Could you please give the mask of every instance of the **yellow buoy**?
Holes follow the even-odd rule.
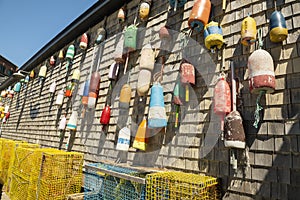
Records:
[[[246,46],[252,45],[256,40],[256,36],[257,32],[256,23],[255,19],[249,16],[242,21],[241,32],[241,43]]]

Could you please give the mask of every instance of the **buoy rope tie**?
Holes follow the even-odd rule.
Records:
[[[260,91],[260,92],[256,100],[256,109],[254,113],[254,116],[255,120],[253,124],[254,127],[257,128],[258,128],[258,124],[260,120],[260,111],[264,108],[260,105],[260,101],[261,97],[267,92],[264,90]]]

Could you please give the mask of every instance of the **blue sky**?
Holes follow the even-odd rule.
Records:
[[[19,67],[20,67],[34,55],[39,50],[59,33],[68,25],[94,4],[98,0],[0,0],[0,14],[1,34],[0,41],[0,54],[7,59]]]

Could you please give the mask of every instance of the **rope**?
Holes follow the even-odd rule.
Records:
[[[260,114],[259,112],[264,109],[263,108],[260,104],[260,101],[261,97],[267,92],[264,90],[260,91],[260,92],[256,100],[256,109],[254,113],[254,116],[255,120],[253,124],[254,127],[257,128],[258,128],[258,124],[260,120]]]
[[[161,70],[153,75],[153,78],[154,82],[159,82],[160,84],[163,79],[163,72],[164,68],[165,60],[164,56],[162,56],[162,63]]]

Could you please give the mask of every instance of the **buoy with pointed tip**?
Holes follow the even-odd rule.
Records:
[[[78,115],[77,111],[75,111],[73,110],[69,120],[66,127],[68,130],[76,130],[77,128],[77,123]]]
[[[155,54],[153,50],[151,45],[149,44],[148,44],[144,46],[141,51],[141,55],[139,68],[142,69],[146,69],[150,71],[153,71],[155,63]]]
[[[214,113],[220,117],[221,119],[221,131],[224,131],[224,119],[227,114],[231,112],[231,93],[229,85],[225,79],[225,75],[223,74],[221,74],[217,83],[215,86],[214,91]]]
[[[105,40],[106,32],[107,31],[103,28],[99,28],[98,31],[98,35],[95,42],[97,44],[99,44]]]
[[[31,80],[30,79],[29,75],[26,75],[24,81],[25,84],[29,84],[27,83]]]
[[[242,21],[241,32],[241,42],[244,46],[248,46],[254,44],[256,42],[256,38],[257,32],[256,23],[255,19],[249,16],[248,16]]]
[[[86,33],[84,33],[81,37],[79,47],[83,50],[85,50],[87,48],[88,44],[88,37]]]
[[[6,113],[4,117],[2,122],[5,124],[8,120],[10,117],[10,112],[6,112]]]
[[[130,139],[131,133],[129,128],[127,127],[123,127],[125,128],[122,128],[119,132],[118,140],[117,141],[116,150],[124,151],[128,151],[130,144]]]
[[[47,67],[48,66],[44,65],[40,68],[39,75],[38,74],[39,78],[39,82],[41,85],[44,81],[46,76],[47,71]]]
[[[119,22],[124,22],[125,20],[125,10],[123,7],[119,9],[117,16]]]
[[[124,84],[121,89],[120,93],[119,102],[119,107],[122,108],[129,108],[131,97],[131,88],[129,84]]]
[[[67,120],[64,114],[63,116],[59,124],[59,125],[58,129],[62,131],[65,130],[67,122]]]
[[[89,90],[88,104],[88,108],[95,108],[97,99],[98,97],[99,90],[100,84],[100,73],[98,72],[93,72],[91,76]]]
[[[211,8],[211,4],[210,0],[196,0],[194,4],[188,20],[188,25],[190,29],[195,30],[199,32],[203,30],[203,29],[207,24],[209,19]]]
[[[57,95],[57,96],[56,100],[55,105],[60,106],[63,104],[64,96],[64,91],[62,90],[60,90]]]
[[[212,51],[213,53],[215,50],[216,49],[221,49],[223,45],[224,42],[222,29],[217,22],[211,21],[210,23],[205,26],[204,31],[205,44],[206,48]]]
[[[165,107],[164,102],[163,87],[157,82],[155,82],[151,88],[150,102],[148,118],[148,127],[151,128],[159,128],[166,127],[167,125],[167,119]]]
[[[14,85],[13,91],[14,89],[14,92],[18,93],[19,91],[20,93],[21,88],[21,84],[22,83],[18,82]]]
[[[148,139],[148,134],[147,134],[149,130],[148,131],[147,124],[147,120],[144,118],[140,124],[137,130],[137,131],[133,144],[133,148],[139,149],[145,151],[147,147]]]
[[[270,21],[269,25],[270,29],[270,39],[271,41],[277,43],[275,42],[280,42],[284,41],[287,37],[288,35],[288,31],[285,18],[284,17],[282,13],[278,11],[274,11],[271,15],[270,17]]]
[[[104,125],[108,125],[110,120],[110,117],[111,109],[109,105],[106,105],[104,109],[102,111],[100,119],[100,124]]]
[[[1,97],[5,98],[7,95],[7,91],[6,90],[2,90],[1,93]]]
[[[114,61],[111,65],[109,71],[108,78],[112,80],[116,80],[118,75],[119,68],[119,64]]]
[[[150,12],[151,0],[143,0],[141,4],[140,5],[139,12],[139,16],[141,20],[142,21],[143,21],[147,20]]]
[[[34,78],[35,74],[34,70],[31,70],[30,75],[29,75],[31,79]]]
[[[55,64],[55,59],[53,55],[50,57],[49,64],[52,66],[56,65]]]

